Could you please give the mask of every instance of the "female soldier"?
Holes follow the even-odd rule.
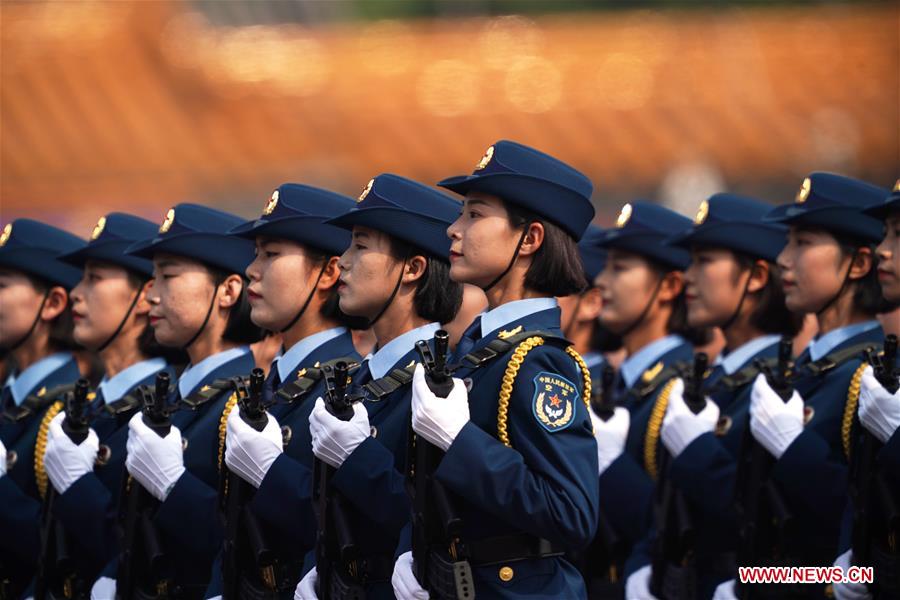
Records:
[[[162,503],[152,521],[160,532],[167,558],[174,570],[170,585],[177,586],[185,597],[201,597],[209,581],[211,564],[219,547],[221,534],[216,509],[216,492],[219,477],[217,461],[219,424],[230,389],[225,378],[248,374],[255,365],[247,344],[257,341],[262,333],[251,321],[245,281],[242,274],[253,257],[253,245],[249,241],[227,235],[228,230],[244,222],[232,214],[193,204],[182,204],[170,209],[155,238],[132,245],[128,253],[153,260],[155,278],[147,296],[151,306],[149,317],[157,341],[166,346],[184,348],[191,362],[179,378],[172,401],[189,408],[175,413],[171,431],[164,439],[148,427],[138,413],[129,422],[126,466],[133,479]],[[133,592],[118,590],[121,595]]]
[[[841,516],[847,499],[847,459],[849,452],[849,428],[857,402],[863,350],[881,343],[882,331],[874,316],[884,308],[874,263],[874,246],[882,237],[882,222],[862,213],[865,208],[882,201],[888,192],[869,184],[833,174],[814,173],[804,181],[794,203],[775,208],[766,219],[789,225],[788,243],[778,257],[788,309],[796,313],[816,313],[820,334],[797,360],[794,395],[786,402],[770,387],[765,377],[757,376],[750,396],[750,430],[753,437],[775,460],[769,479],[781,492],[792,516],[796,534],[787,539],[781,553],[789,564],[829,566],[837,552]],[[821,595],[821,586],[804,586],[801,591],[808,595]]]
[[[75,341],[98,355],[104,367],[105,375],[97,388],[91,406],[93,436],[77,446],[61,429],[62,413],[47,420],[48,443],[43,461],[45,472],[58,495],[54,505],[55,515],[61,522],[80,575],[85,582],[93,582],[106,564],[114,557],[116,545],[113,509],[117,504],[125,461],[126,423],[140,404],[131,394],[137,386],[152,384],[157,373],[167,367],[166,359],[161,357],[161,347],[155,344],[148,320],[149,307],[145,288],[152,274],[152,264],[147,260],[125,255],[124,251],[133,242],[150,237],[157,228],[150,221],[122,213],[110,213],[99,220],[86,247],[61,256],[60,260],[85,270],[82,279],[71,293]],[[104,467],[95,473],[94,468],[99,442],[107,446]]]
[[[73,347],[69,292],[81,278],[81,270],[55,258],[60,254],[76,250],[84,245],[83,240],[55,227],[28,219],[19,219],[6,225],[0,236],[0,348],[14,361],[16,369],[8,377],[0,393],[0,443],[5,448],[6,459],[0,462],[0,528],[0,580],[8,579],[7,592],[12,597],[17,597],[31,579],[38,554],[37,522],[40,509],[40,496],[34,474],[34,454],[37,431],[43,416],[67,385],[73,384],[81,375],[70,351]]]
[[[465,196],[463,214],[448,228],[452,279],[480,286],[487,294],[489,308],[466,332],[472,346],[457,373],[468,381],[456,380],[448,398],[437,398],[427,386],[420,366],[414,374],[412,426],[417,435],[446,452],[433,476],[448,492],[463,526],[450,551],[428,548],[428,576],[420,583],[413,574],[411,553],[402,553],[395,566],[393,585],[398,598],[421,597],[425,589],[443,589],[454,563],[464,559],[470,566],[477,597],[578,597],[586,594],[580,572],[561,555],[584,548],[593,536],[597,517],[596,454],[586,403],[590,393],[590,376],[581,358],[562,337],[556,297],[579,292],[586,286],[576,244],[594,215],[590,199],[592,184],[585,176],[553,157],[514,142],[501,141],[489,148],[471,176],[452,177],[438,184]]]
[[[689,326],[699,328],[720,327],[727,341],[726,350],[703,384],[724,415],[716,428],[715,409],[692,413],[683,397],[683,383],[680,379],[670,390],[660,437],[673,461],[656,486],[673,485],[688,498],[696,534],[693,564],[700,598],[710,597],[716,584],[732,576],[734,565],[721,558],[734,549],[736,532],[733,506],[736,466],[747,424],[751,383],[759,370],[756,359],[775,359],[781,336],[793,337],[799,329],[800,318],[788,312],[774,260],[786,243],[786,227],[761,220],[771,207],[760,201],[731,194],[717,194],[702,202],[692,227],[670,239],[670,243],[691,251],[691,262],[684,275]],[[657,527],[630,563],[641,567],[635,574],[634,586],[642,578],[641,590],[649,589],[650,553],[646,551],[656,543]],[[654,569],[663,563],[666,570],[680,571],[680,565],[670,565],[663,561],[654,563]],[[661,583],[667,579],[668,572],[652,573]]]
[[[443,232],[459,213],[459,203],[434,189],[396,175],[381,174],[369,182],[354,209],[325,223],[352,230],[352,242],[340,259],[340,308],[345,313],[367,319],[377,338],[377,350],[367,358],[354,377],[354,385],[364,388],[365,402],[354,403],[354,415],[350,421],[341,421],[328,413],[319,397],[309,419],[313,454],[336,470],[331,485],[347,500],[351,530],[359,555],[352,575],[346,565],[335,565],[343,581],[365,587],[366,598],[392,598],[389,579],[401,529],[409,519],[409,504],[403,483],[409,414],[411,366],[418,357],[413,347],[416,341],[431,339],[441,323],[451,321],[461,304],[462,287],[449,279],[447,258],[449,244]],[[297,587],[297,598],[316,598],[315,588],[334,583],[318,580],[318,571],[312,568]]]
[[[261,433],[243,421],[236,410],[229,410],[225,443],[225,462],[229,469],[258,489],[249,505],[276,560],[277,570],[267,583],[260,578],[261,568],[240,557],[238,583],[243,597],[274,597],[273,591],[292,596],[302,574],[303,558],[313,546],[315,531],[310,502],[312,459],[308,420],[316,397],[323,395],[324,381],[315,375],[326,364],[359,362],[348,326],[353,321],[338,309],[338,256],[349,246],[350,234],[322,221],[343,214],[355,205],[351,198],[305,185],[284,183],[272,195],[261,216],[234,229],[231,234],[256,241],[256,259],[245,269],[250,282],[248,289],[252,321],[266,330],[280,332],[286,350],[273,363],[266,381],[267,402],[275,401],[268,414],[268,425]],[[290,432],[284,449],[281,424]]]

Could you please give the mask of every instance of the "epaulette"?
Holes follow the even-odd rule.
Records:
[[[671,379],[680,376],[685,372],[684,369],[690,367],[690,363],[684,362],[678,362],[663,368],[658,369],[655,375],[652,371],[657,367],[652,368],[644,373],[638,383],[631,387],[625,395],[637,400],[647,397],[652,394],[662,385]],[[662,363],[656,363],[661,366]]]
[[[807,363],[800,368],[814,376],[818,376],[839,366],[855,358],[859,358],[864,360],[864,352],[867,350],[879,350],[881,345],[873,342],[863,342],[829,354],[815,361]]]
[[[460,367],[477,369],[496,358],[505,354],[520,343],[532,337],[539,337],[551,342],[558,343],[565,348],[572,344],[562,336],[558,334],[542,330],[533,331],[520,331],[506,336],[502,334],[483,347],[467,354],[463,357],[459,364],[454,366],[453,370]]]
[[[730,375],[724,376],[717,380],[706,392],[710,394],[726,391],[731,392],[752,382],[761,371],[758,361],[754,360],[747,366]],[[760,361],[764,365],[773,368],[777,365],[777,358],[771,357]]]
[[[316,384],[323,379],[325,366],[333,366],[341,362],[347,363],[348,367],[348,374],[354,373],[360,366],[357,361],[349,357],[341,357],[321,363],[318,363],[313,367],[306,368],[301,371],[302,375],[294,381],[284,385],[274,394],[279,402],[289,404],[293,403],[305,397]]]
[[[198,391],[182,399],[181,404],[185,407],[191,410],[195,410],[212,399],[216,397],[224,391],[237,391],[241,385],[245,386],[249,385],[249,378],[236,377],[224,378],[215,380],[211,384],[205,385]]]
[[[15,423],[20,422],[33,415],[40,412],[58,398],[74,390],[75,386],[74,382],[72,383],[56,386],[48,390],[43,388],[35,394],[29,395],[20,405],[11,407],[4,411],[4,418],[9,421]]]
[[[411,383],[416,363],[414,361],[409,365],[402,369],[398,368],[393,370],[383,377],[373,380],[362,386],[366,393],[365,398],[370,401],[378,401],[402,387]]]
[[[111,403],[105,404],[103,408],[104,412],[111,416],[119,416],[142,407],[142,401],[136,394],[128,394]]]

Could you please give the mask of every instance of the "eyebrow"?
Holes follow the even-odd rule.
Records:
[[[490,206],[489,203],[483,200],[477,199],[466,199],[464,203],[465,206],[477,205]]]
[[[169,260],[160,260],[154,264],[155,268],[161,269],[171,267],[176,267],[179,265],[176,261]]]
[[[354,231],[352,235],[353,238],[356,239],[360,237],[369,237],[369,236],[368,232],[362,231]]]

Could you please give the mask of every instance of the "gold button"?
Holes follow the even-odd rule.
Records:
[[[512,568],[507,566],[505,566],[499,569],[499,577],[502,581],[506,582],[511,581],[514,575],[514,572]]]

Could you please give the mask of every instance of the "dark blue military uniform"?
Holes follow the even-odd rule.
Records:
[[[18,592],[31,579],[38,553],[40,498],[34,473],[34,453],[38,430],[45,414],[57,399],[61,387],[73,384],[80,376],[77,364],[71,354],[63,352],[44,357],[21,372],[11,373],[0,392],[0,436],[10,459],[15,455],[15,460],[7,474],[0,478],[0,531],[4,532],[0,537],[0,586],[4,577],[10,577],[9,593]],[[28,219],[19,219],[6,225],[0,235],[0,268],[24,273],[54,286],[61,286],[70,291],[81,278],[81,270],[56,259],[59,254],[72,251],[84,246],[84,241],[69,233],[46,224]],[[30,329],[23,339],[10,341],[10,346],[20,345],[31,333]]]

